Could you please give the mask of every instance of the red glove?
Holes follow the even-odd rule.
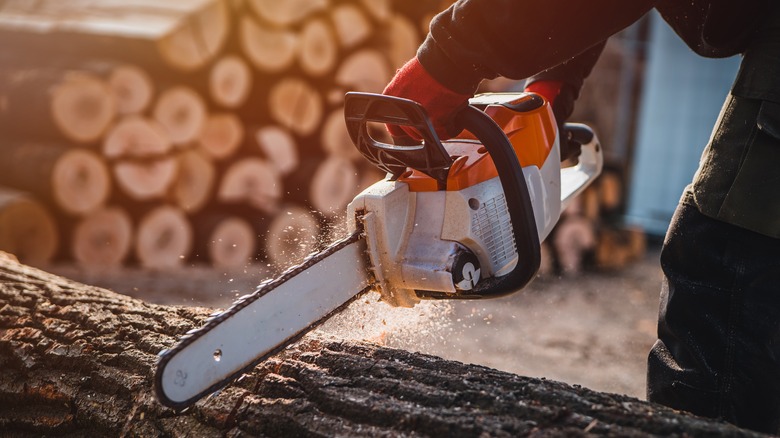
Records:
[[[451,138],[458,134],[451,125],[453,117],[462,106],[467,105],[468,101],[472,96],[458,93],[450,90],[441,84],[428,73],[415,57],[398,70],[382,94],[410,99],[417,102],[425,108],[436,132],[441,139]],[[393,137],[409,136],[417,140],[422,140],[421,135],[413,128],[406,126],[387,125],[387,129]]]
[[[546,99],[550,104],[552,106],[554,106],[555,99],[560,95],[563,85],[563,81],[542,80],[534,82],[525,87],[525,92],[532,92],[540,95]]]
[[[580,154],[582,145],[571,140],[564,128],[565,121],[571,114],[573,110],[574,99],[573,95],[570,91],[562,96],[564,85],[563,81],[543,80],[539,80],[526,86],[525,91],[538,94],[545,98],[549,103],[553,110],[560,135],[560,147],[561,161],[572,160],[576,160]]]

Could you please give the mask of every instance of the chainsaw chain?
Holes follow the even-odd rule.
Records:
[[[161,351],[158,355],[158,363],[156,373],[157,387],[161,383],[162,371],[171,358],[220,324],[287,281],[291,278],[299,274],[332,254],[357,241],[363,236],[359,230],[346,237],[334,242],[322,250],[311,254],[298,265],[288,268],[277,278],[264,280],[256,287],[255,291],[239,298],[226,310],[214,313],[206,320],[204,326],[188,331],[173,348]],[[327,316],[307,329],[300,332],[286,343],[278,348],[259,358],[250,365],[238,371],[225,380],[214,385],[195,398],[195,400],[223,386],[253,367],[259,362],[281,350],[288,345],[298,340],[305,334],[331,315]],[[357,293],[356,297],[360,295],[366,290]]]

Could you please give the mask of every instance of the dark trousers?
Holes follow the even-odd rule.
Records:
[[[690,193],[686,192],[678,207],[667,235],[661,257],[665,281],[662,290],[657,341],[650,353],[648,363],[648,400],[703,416],[723,419],[742,427],[770,433],[780,433],[780,241],[706,216],[699,212]]]

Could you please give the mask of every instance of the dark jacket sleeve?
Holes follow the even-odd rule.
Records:
[[[418,51],[418,58],[429,73],[441,83],[454,91],[466,94],[473,93],[482,79],[500,76],[515,79],[522,79],[559,65],[602,43],[610,36],[634,22],[654,6],[657,0],[595,0],[583,1],[561,0],[460,0],[433,19],[429,35]]]

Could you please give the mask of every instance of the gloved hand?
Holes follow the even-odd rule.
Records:
[[[582,145],[577,142],[572,141],[570,137],[564,128],[565,122],[573,111],[574,101],[574,92],[561,81],[547,80],[539,80],[527,85],[524,91],[538,94],[545,98],[550,104],[552,108],[560,134],[560,145],[561,161],[577,158],[580,154]]]
[[[399,70],[383,92],[383,94],[410,99],[419,103],[424,107],[438,136],[442,139],[447,139],[458,135],[452,124],[452,119],[459,109],[468,104],[468,99],[473,96],[458,93],[448,89],[429,74],[415,57],[409,61]],[[421,135],[413,128],[406,126],[387,125],[387,129],[392,136],[398,138],[408,136],[418,141],[422,140]]]

